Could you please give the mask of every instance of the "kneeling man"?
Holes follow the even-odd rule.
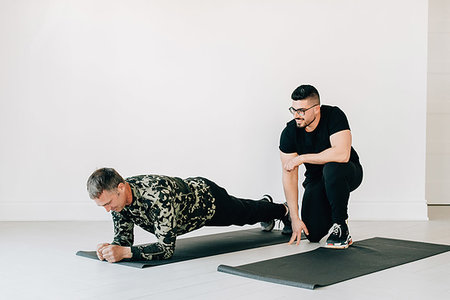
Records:
[[[363,173],[358,154],[352,146],[352,136],[347,118],[343,111],[336,106],[321,105],[319,94],[316,88],[310,85],[301,85],[292,92],[292,106],[288,109],[294,117],[286,126],[281,135],[279,148],[283,171],[283,185],[287,202],[290,208],[293,232],[290,243],[295,241],[300,242],[301,231],[304,231],[309,241],[317,242],[329,233],[325,247],[332,248],[348,248],[352,241],[346,221],[348,217],[348,204],[350,193],[360,185],[363,177]],[[301,219],[298,213],[299,208],[298,201],[299,190],[298,183],[298,170],[302,164],[306,169],[303,185],[304,191],[301,209]]]

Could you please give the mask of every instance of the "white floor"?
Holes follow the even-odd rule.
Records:
[[[150,268],[138,269],[95,261],[75,256],[76,250],[93,250],[97,243],[111,240],[112,225],[108,222],[0,222],[0,299],[215,299],[414,299],[450,299],[450,252],[315,290],[309,290],[263,282],[222,273],[216,271],[218,264],[238,265],[296,253],[314,249],[318,246],[303,240],[300,246],[278,245]],[[442,214],[428,221],[402,222],[350,222],[350,230],[355,241],[377,236],[445,244],[450,244],[450,214]],[[212,233],[229,230],[237,230],[242,228],[205,228],[186,236]],[[155,240],[141,231],[137,231],[136,243],[142,243]]]

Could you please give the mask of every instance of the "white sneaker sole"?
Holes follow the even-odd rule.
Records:
[[[271,232],[275,226],[275,222],[276,221],[272,220],[270,225],[266,227],[262,226],[262,225],[260,222],[261,226],[261,230],[264,232]],[[273,203],[273,200],[271,196],[267,194],[265,194],[264,196],[263,194],[263,199],[266,199],[268,203]],[[270,223],[268,222],[262,222],[263,223]]]
[[[325,244],[324,248],[337,249],[346,249],[353,244],[353,243],[351,236],[348,242],[348,243],[341,245],[333,244],[329,243],[331,244]]]

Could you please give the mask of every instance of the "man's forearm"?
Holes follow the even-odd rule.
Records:
[[[313,154],[304,154],[300,155],[301,163],[318,164],[325,164],[331,162],[345,163],[349,161],[350,153],[349,151],[345,150],[335,147],[331,147],[321,152]]]
[[[286,200],[288,204],[290,212],[290,215],[292,219],[300,217],[298,215],[299,208],[298,210],[298,174],[287,174],[283,171],[283,186]]]
[[[164,245],[160,243],[154,243],[150,244],[137,246],[132,246],[131,249],[132,256],[131,260],[155,260],[168,259],[173,256],[174,250],[175,245]]]

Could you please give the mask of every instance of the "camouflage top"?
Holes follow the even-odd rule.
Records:
[[[179,178],[155,175],[141,175],[124,179],[129,183],[133,196],[132,203],[119,212],[112,211],[115,235],[112,244],[124,246],[131,246],[132,260],[144,260],[167,259],[172,257],[174,251],[176,236],[203,227],[206,221],[211,219],[215,211],[215,200],[212,196],[209,187],[201,177],[183,179]],[[159,242],[140,246],[133,246],[134,238],[133,229],[135,224],[149,232],[154,233]]]

